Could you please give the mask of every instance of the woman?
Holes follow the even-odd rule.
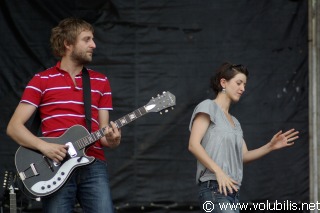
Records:
[[[247,68],[242,65],[235,65],[228,63],[223,63],[217,70],[215,74],[211,79],[211,87],[216,94],[216,98],[212,100],[207,99],[198,104],[193,113],[190,124],[190,128],[189,151],[197,158],[197,182],[199,185],[199,199],[204,212],[229,212],[239,212],[237,207],[240,186],[243,174],[243,163],[247,163],[262,157],[272,151],[294,145],[293,141],[298,138],[298,131],[291,129],[285,132],[280,131],[274,135],[268,143],[257,149],[249,151],[243,138],[243,133],[239,121],[229,113],[230,104],[238,102],[245,90],[248,74]],[[228,205],[221,205],[223,203]]]

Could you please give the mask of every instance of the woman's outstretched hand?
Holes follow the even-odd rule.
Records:
[[[299,138],[299,135],[298,137],[299,132],[294,129],[291,129],[287,131],[283,133],[282,134],[282,130],[275,134],[271,140],[269,144],[270,144],[270,148],[273,150],[282,149],[280,148],[288,147],[293,145],[295,140]]]

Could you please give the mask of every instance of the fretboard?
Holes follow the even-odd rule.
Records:
[[[144,106],[128,114],[113,122],[116,124],[117,128],[120,128],[130,123],[140,117],[146,114],[147,114],[147,112]],[[80,149],[82,149],[92,144],[96,141],[104,137],[104,130],[108,127],[104,127],[100,129],[77,141],[75,142],[79,148]],[[111,125],[108,126],[111,127]]]
[[[10,193],[10,213],[17,213],[16,198],[16,194],[14,193]]]

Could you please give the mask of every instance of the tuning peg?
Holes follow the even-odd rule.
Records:
[[[169,111],[166,109],[165,112],[166,113]]]
[[[162,112],[160,111],[161,116],[162,114]]]
[[[172,110],[174,110],[174,107],[171,107]]]

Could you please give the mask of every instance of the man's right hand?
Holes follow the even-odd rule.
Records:
[[[62,145],[53,143],[49,143],[44,141],[40,147],[39,145],[39,151],[40,151],[47,157],[53,160],[54,162],[59,163],[65,158],[67,153],[68,147],[67,145]]]

